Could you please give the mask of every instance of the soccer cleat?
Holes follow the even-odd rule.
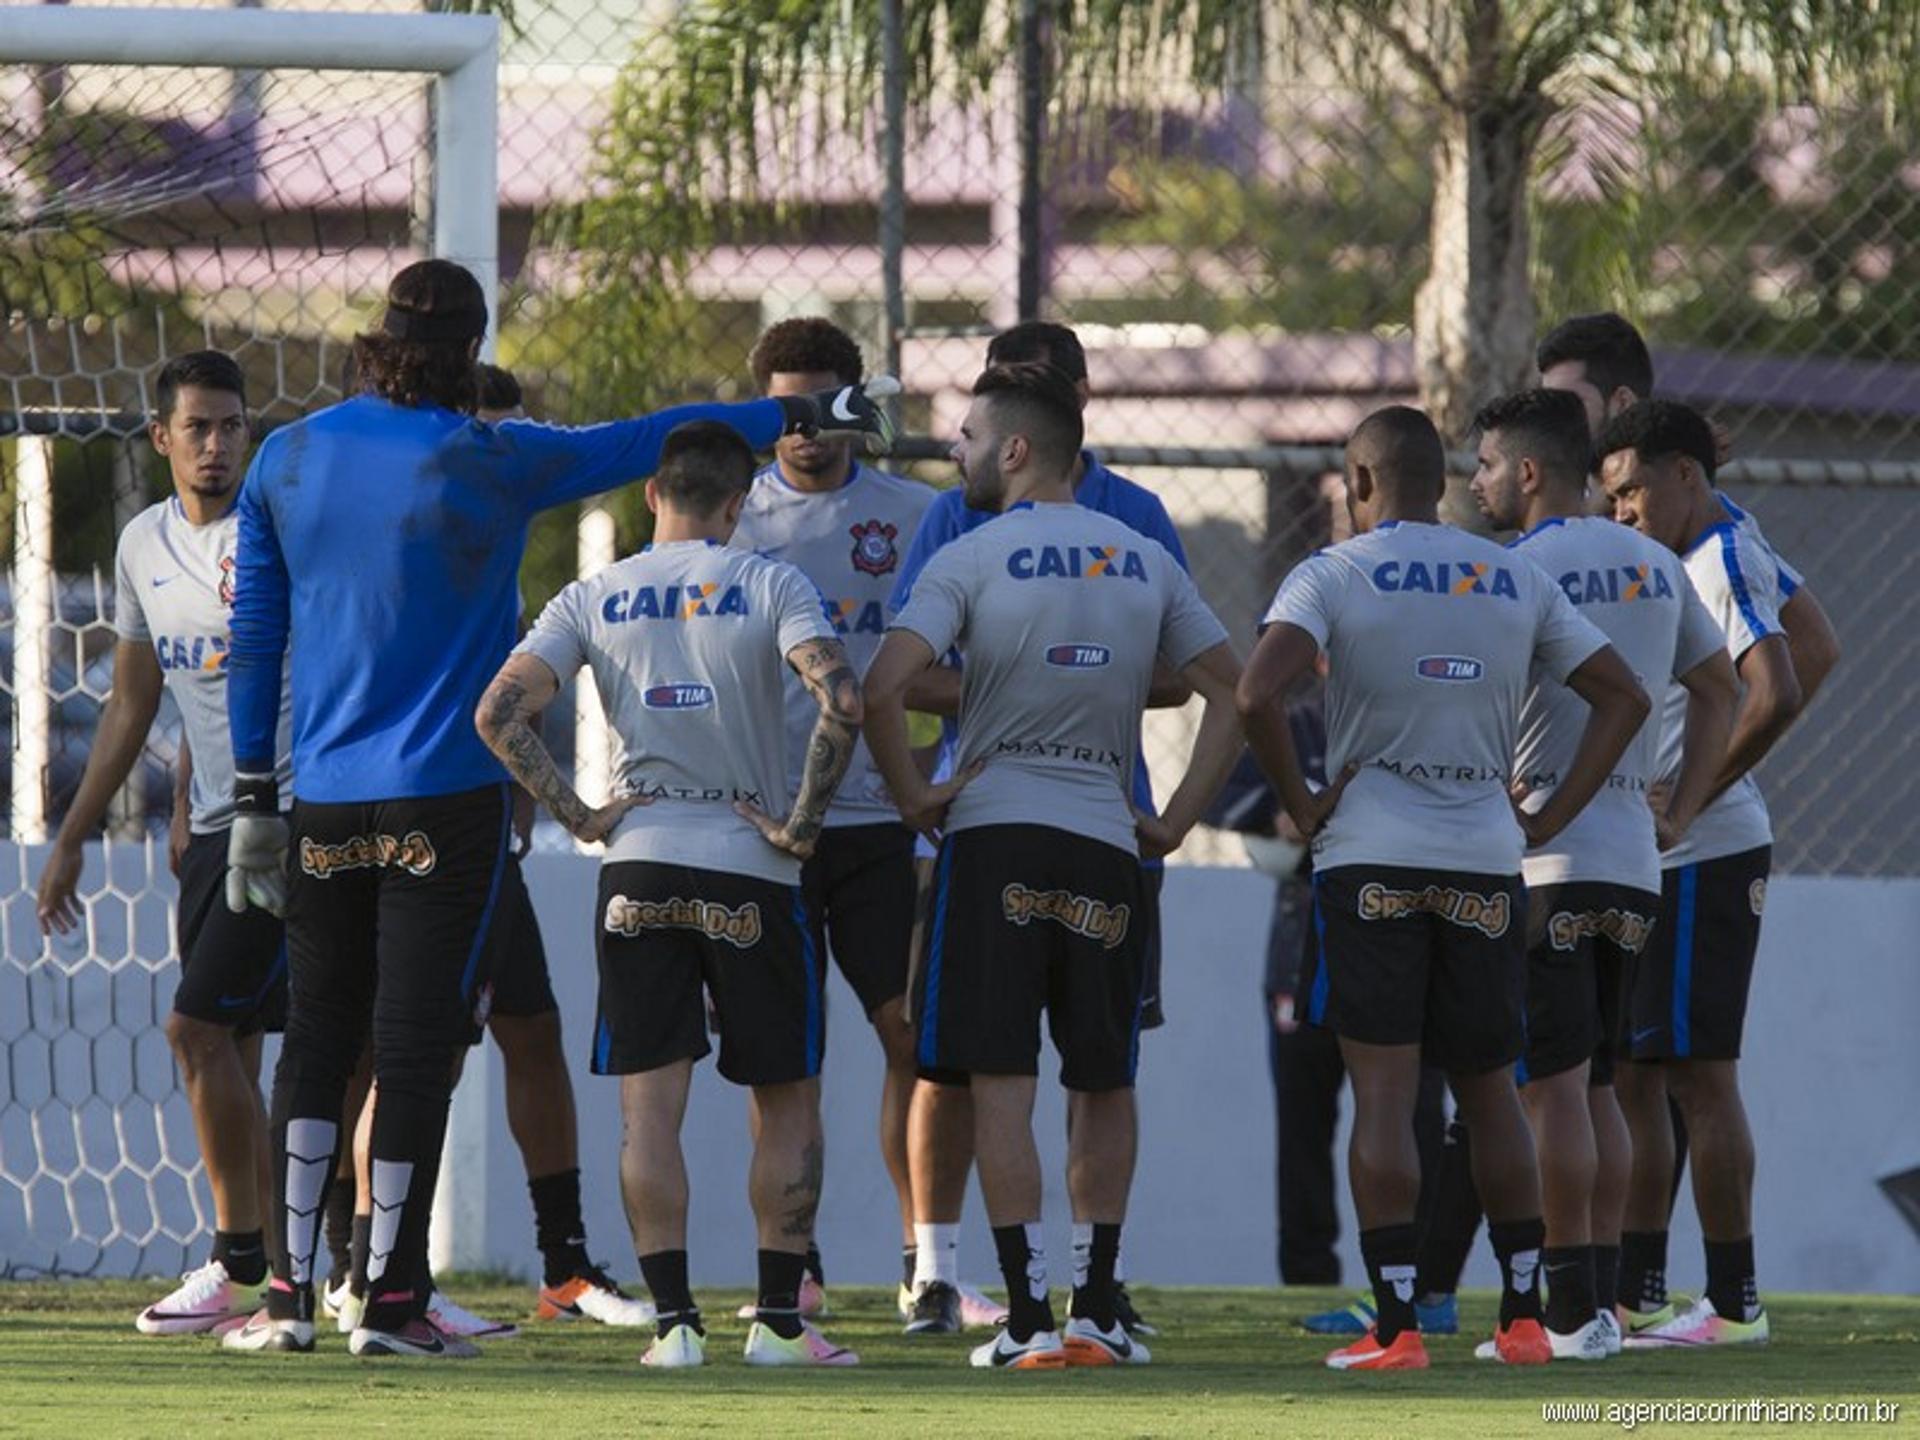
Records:
[[[1627,1336],[1624,1345],[1632,1349],[1673,1348],[1737,1345],[1766,1345],[1770,1339],[1770,1321],[1764,1309],[1751,1321],[1739,1321],[1720,1315],[1708,1298],[1702,1297],[1689,1308],[1664,1324],[1640,1330]]]
[[[671,1326],[665,1335],[657,1335],[641,1358],[641,1365],[651,1368],[695,1368],[704,1364],[705,1337],[693,1324],[682,1323]]]
[[[762,1322],[756,1321],[750,1329],[744,1351],[746,1364],[757,1366],[795,1366],[850,1367],[859,1363],[857,1354],[830,1342],[810,1324],[803,1325],[800,1335],[792,1339],[783,1338]]]
[[[1437,1301],[1430,1304],[1415,1300],[1415,1310],[1418,1326],[1423,1335],[1453,1335],[1458,1333],[1459,1327],[1457,1296],[1452,1293],[1446,1293]]]
[[[308,1353],[315,1348],[315,1327],[311,1320],[273,1319],[264,1307],[239,1325],[228,1329],[221,1335],[221,1344],[224,1349],[245,1352],[269,1352]]]
[[[962,1282],[957,1287],[960,1300],[960,1319],[965,1328],[996,1328],[1005,1324],[1008,1317],[1008,1307],[995,1301],[974,1286]]]
[[[1603,1317],[1597,1314],[1574,1332],[1563,1334],[1547,1327],[1546,1332],[1553,1360],[1601,1361],[1614,1353],[1609,1347],[1607,1322]]]
[[[490,1321],[465,1309],[436,1288],[430,1293],[426,1314],[435,1327],[446,1335],[476,1340],[512,1338],[520,1333],[518,1327],[512,1323]]]
[[[362,1325],[354,1330],[349,1341],[349,1352],[356,1356],[389,1356],[429,1359],[456,1359],[477,1357],[481,1352],[470,1340],[444,1332],[427,1317],[416,1317],[393,1331],[374,1330]]]
[[[975,1348],[970,1352],[969,1363],[974,1368],[995,1368],[1017,1370],[1054,1370],[1067,1368],[1069,1361],[1061,1338],[1057,1331],[1037,1331],[1025,1341],[1014,1341],[1006,1330],[1002,1328],[993,1339]]]
[[[1072,1367],[1096,1367],[1123,1364],[1140,1365],[1150,1363],[1151,1355],[1145,1344],[1130,1337],[1124,1325],[1117,1320],[1111,1329],[1103,1330],[1088,1317],[1070,1317],[1064,1330],[1063,1341],[1068,1365]]]
[[[338,1333],[349,1334],[359,1325],[365,1311],[365,1297],[352,1292],[350,1283],[343,1281],[335,1288],[325,1288],[322,1293],[322,1312],[333,1319]]]
[[[1382,1347],[1378,1340],[1376,1331],[1370,1328],[1364,1336],[1347,1346],[1328,1353],[1325,1363],[1328,1368],[1339,1370],[1413,1370],[1429,1368],[1429,1357],[1417,1329],[1402,1330],[1389,1345]]]
[[[558,1285],[543,1285],[540,1291],[536,1315],[543,1320],[593,1319],[615,1327],[641,1327],[655,1323],[655,1309],[652,1303],[630,1297],[596,1264],[585,1268]]]
[[[1603,1336],[1609,1357],[1619,1355],[1623,1348],[1623,1337],[1621,1325],[1616,1315],[1610,1310],[1601,1310],[1597,1317],[1603,1331]]]
[[[803,1277],[798,1296],[798,1308],[802,1318],[810,1320],[830,1317],[825,1289],[810,1274]],[[750,1301],[738,1307],[736,1317],[743,1320],[754,1320],[758,1312],[757,1303]]]
[[[1544,1325],[1535,1319],[1519,1319],[1506,1326],[1498,1328],[1493,1339],[1479,1343],[1474,1352],[1476,1359],[1494,1361],[1509,1365],[1546,1365],[1554,1356]]]
[[[215,1260],[182,1275],[182,1284],[164,1298],[140,1313],[135,1322],[138,1331],[149,1336],[215,1332],[242,1324],[264,1305],[268,1286],[267,1277],[255,1284],[244,1284],[231,1280],[222,1261]]]
[[[904,1330],[906,1335],[942,1335],[959,1333],[962,1328],[960,1295],[954,1287],[942,1281],[932,1281],[921,1287],[914,1299]]]
[[[917,1287],[903,1282],[898,1288],[896,1294],[896,1310],[902,1320],[910,1319],[913,1311]]]
[[[1616,1317],[1625,1338],[1665,1325],[1677,1317],[1680,1312],[1678,1305],[1671,1301],[1649,1311],[1640,1311],[1621,1306],[1616,1307]]]
[[[1144,1320],[1131,1300],[1126,1284],[1122,1281],[1115,1284],[1115,1296],[1116,1314],[1120,1324],[1130,1336],[1157,1336],[1157,1328]]]
[[[1370,1296],[1360,1296],[1347,1306],[1301,1317],[1298,1323],[1308,1334],[1365,1336],[1373,1329],[1376,1318],[1376,1312]]]

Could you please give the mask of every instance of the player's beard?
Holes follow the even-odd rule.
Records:
[[[197,476],[187,486],[194,495],[207,500],[222,500],[232,495],[239,479],[232,471],[216,480]]]
[[[1004,508],[1006,488],[997,455],[991,453],[969,458],[969,464],[963,468],[963,497],[965,505],[972,510],[997,513]]]

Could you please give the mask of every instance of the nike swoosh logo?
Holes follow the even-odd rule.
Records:
[[[1631,1038],[1631,1043],[1637,1044],[1646,1039],[1659,1033],[1663,1027],[1658,1025],[1634,1032]]]
[[[833,418],[842,421],[851,422],[860,418],[846,403],[853,392],[853,387],[846,387],[837,393],[830,408],[830,413]]]
[[[150,583],[153,588],[159,588],[171,582],[178,575],[171,575],[164,577],[153,577]]]

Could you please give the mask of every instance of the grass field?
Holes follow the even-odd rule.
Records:
[[[210,1340],[141,1338],[130,1319],[164,1287],[121,1282],[0,1284],[0,1433],[70,1437],[255,1432],[291,1436],[379,1433],[414,1437],[654,1435],[988,1436],[1327,1435],[1359,1440],[1398,1436],[1486,1438],[1540,1432],[1543,1402],[1597,1401],[1604,1414],[1584,1427],[1626,1428],[1603,1417],[1608,1403],[1761,1400],[1819,1405],[1859,1400],[1899,1403],[1897,1421],[1852,1427],[1879,1433],[1920,1433],[1920,1299],[1785,1296],[1772,1302],[1776,1342],[1764,1351],[1629,1354],[1600,1365],[1509,1372],[1472,1360],[1471,1348],[1492,1323],[1492,1296],[1467,1297],[1468,1334],[1431,1341],[1435,1367],[1423,1374],[1340,1375],[1320,1365],[1329,1343],[1300,1333],[1295,1319],[1336,1299],[1335,1291],[1138,1290],[1141,1306],[1163,1328],[1149,1368],[1033,1374],[979,1373],[965,1367],[966,1339],[905,1340],[882,1291],[835,1289],[831,1336],[863,1354],[857,1371],[751,1372],[738,1360],[745,1324],[729,1318],[741,1295],[704,1295],[715,1325],[706,1369],[655,1375],[637,1367],[642,1338],[597,1327],[542,1327],[491,1346],[480,1360],[458,1363],[353,1360],[330,1331],[315,1356],[227,1356]],[[454,1279],[448,1290],[483,1314],[521,1314],[531,1297],[525,1288]],[[1780,1428],[1754,1422],[1676,1426],[1643,1420],[1641,1430],[1755,1434]]]

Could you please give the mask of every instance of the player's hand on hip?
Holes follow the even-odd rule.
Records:
[[[977,760],[963,771],[943,781],[925,784],[899,805],[902,822],[937,845],[942,837],[948,810],[954,798],[983,771],[986,761]]]
[[[767,842],[777,848],[803,860],[810,858],[816,848],[820,825],[816,822],[795,827],[790,816],[787,820],[778,820],[758,807],[743,801],[736,801],[733,809],[755,826]]]
[[[845,385],[805,395],[778,397],[787,416],[786,433],[828,440],[853,439],[871,455],[883,455],[892,448],[896,428],[887,407],[878,402],[901,393],[899,380],[882,374],[859,384]]]
[[[188,813],[184,806],[176,805],[169,826],[168,857],[170,871],[177,878],[191,839],[191,833]]]
[[[56,841],[49,851],[46,866],[42,873],[37,894],[37,916],[43,933],[68,934],[81,922],[82,910],[74,898],[83,863],[83,854],[80,845]]]
[[[1293,823],[1303,838],[1310,841],[1322,829],[1337,807],[1345,790],[1360,769],[1359,761],[1349,762],[1332,783],[1311,795],[1303,812],[1292,815]]]
[[[513,852],[516,858],[523,858],[531,851],[533,826],[535,821],[536,803],[530,793],[516,784],[512,789],[512,811],[511,826],[514,839]]]
[[[244,913],[250,905],[278,917],[285,915],[288,895],[287,861],[289,845],[289,829],[286,821],[278,814],[236,814],[229,835],[226,899],[229,910],[237,914]]]
[[[621,820],[631,809],[652,803],[650,798],[640,795],[632,795],[617,798],[604,805],[590,810],[584,820],[571,831],[583,843],[597,843],[605,840],[613,831]]]
[[[1184,843],[1185,833],[1177,831],[1161,817],[1136,809],[1134,813],[1137,842],[1141,860],[1160,859],[1178,849]]]
[[[1508,795],[1515,819],[1522,832],[1525,848],[1533,849],[1543,845],[1557,833],[1561,827],[1550,822],[1546,817],[1545,810],[1531,812],[1524,808],[1524,802],[1532,790],[1522,781],[1516,780],[1509,786]]]
[[[1671,810],[1673,792],[1670,782],[1661,781],[1651,786],[1648,793],[1648,802],[1654,821],[1657,847],[1662,853],[1671,850],[1681,842],[1690,826],[1692,816],[1675,816]]]

